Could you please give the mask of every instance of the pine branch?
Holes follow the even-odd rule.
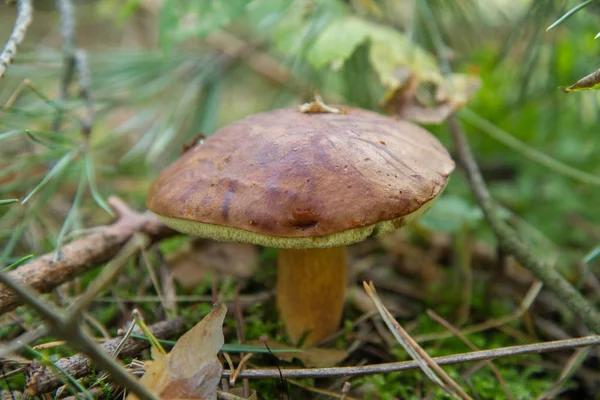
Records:
[[[17,16],[13,30],[0,55],[0,79],[4,76],[10,63],[12,62],[16,55],[18,46],[21,44],[24,39],[27,29],[32,20],[32,9],[31,0],[19,0]]]

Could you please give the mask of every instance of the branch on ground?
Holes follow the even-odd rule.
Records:
[[[41,293],[46,293],[84,273],[111,260],[128,240],[136,233],[142,233],[148,235],[152,243],[173,235],[177,233],[168,228],[154,215],[150,213],[138,213],[131,210],[123,201],[116,197],[110,197],[109,204],[119,219],[113,224],[102,228],[97,232],[76,240],[64,246],[60,251],[60,258],[53,262],[54,252],[49,253],[34,260],[10,272],[9,276],[18,284],[28,286]],[[0,284],[0,315],[10,311],[22,304],[14,293]]]
[[[34,360],[27,368],[26,373],[26,390],[29,395],[33,396],[49,392],[56,389],[64,384],[64,378],[59,377],[43,365]],[[60,359],[54,364],[62,370],[76,379],[86,376],[91,372],[93,367],[91,359],[86,355],[81,353],[70,357]],[[159,339],[166,339],[180,334],[185,331],[184,319],[180,317],[175,319],[165,321],[149,326],[150,330],[155,337]],[[137,355],[142,351],[150,347],[150,341],[128,338],[122,345],[118,355],[119,358],[132,357]],[[113,354],[123,339],[123,337],[117,337],[103,343],[101,346],[108,354]]]

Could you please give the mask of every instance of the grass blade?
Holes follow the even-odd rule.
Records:
[[[576,13],[590,4],[596,0],[588,0],[574,7],[566,13],[560,18],[552,24],[545,30],[548,31],[559,25],[564,22]]]
[[[99,192],[96,184],[95,177],[95,173],[94,166],[89,155],[85,155],[85,160],[86,174],[88,182],[92,197],[96,203],[112,217],[114,217],[114,213],[112,211],[109,206]]]
[[[17,199],[0,199],[0,206],[7,205],[8,205],[19,202],[19,200]]]
[[[30,260],[35,257],[31,254],[21,258],[15,262],[8,266],[2,271],[7,272],[16,268]]]
[[[41,189],[53,178],[62,172],[65,167],[70,163],[77,153],[77,150],[72,150],[66,154],[59,160],[42,180],[26,197],[20,204],[24,204],[34,195]]]
[[[552,171],[579,181],[588,184],[600,186],[600,177],[578,169],[563,163],[534,148],[527,145],[509,133],[499,128],[490,122],[469,109],[465,108],[458,113],[462,119],[481,130],[484,133],[501,143],[526,157],[530,160],[535,162],[547,168]]]
[[[73,202],[72,206],[62,226],[57,239],[56,247],[55,252],[53,257],[53,261],[58,260],[62,243],[67,232],[70,228],[73,223],[74,218],[77,216],[83,192],[84,184],[86,180],[86,174],[84,170],[81,174],[80,179],[76,193]]]
[[[3,140],[19,134],[23,132],[22,130],[14,130],[6,132],[0,134],[0,140]]]

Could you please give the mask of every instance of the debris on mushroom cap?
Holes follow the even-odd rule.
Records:
[[[251,116],[223,128],[183,155],[160,175],[149,191],[147,206],[169,225],[179,231],[226,241],[240,241],[276,247],[325,247],[349,244],[362,240],[371,235],[388,232],[405,224],[428,208],[444,187],[455,165],[447,151],[433,135],[416,125],[360,109],[348,108],[345,114],[323,113],[311,114],[301,113],[294,109],[281,109]]]
[[[298,107],[298,110],[303,113],[334,113],[336,114],[343,113],[343,110],[338,109],[327,105],[324,101],[320,94],[315,90],[314,95],[315,100],[311,102],[303,104]]]

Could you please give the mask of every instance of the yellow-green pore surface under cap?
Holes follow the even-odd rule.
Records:
[[[348,245],[362,241],[371,236],[377,237],[390,232],[414,221],[428,210],[434,204],[436,197],[411,214],[391,220],[383,221],[370,225],[322,236],[300,237],[295,238],[270,236],[247,231],[242,229],[203,223],[163,216],[158,216],[166,225],[179,232],[226,242],[251,243],[267,247],[282,248],[320,248],[342,246]]]
[[[150,188],[146,205],[167,224],[180,232],[226,241],[247,242],[271,247],[294,248],[327,247],[346,245],[399,228],[422,214],[431,206],[446,184],[454,164],[446,150],[433,135],[418,126],[361,109],[347,108],[343,114],[321,113],[306,114],[293,109],[281,109],[251,116],[223,128],[184,154],[161,174]]]

